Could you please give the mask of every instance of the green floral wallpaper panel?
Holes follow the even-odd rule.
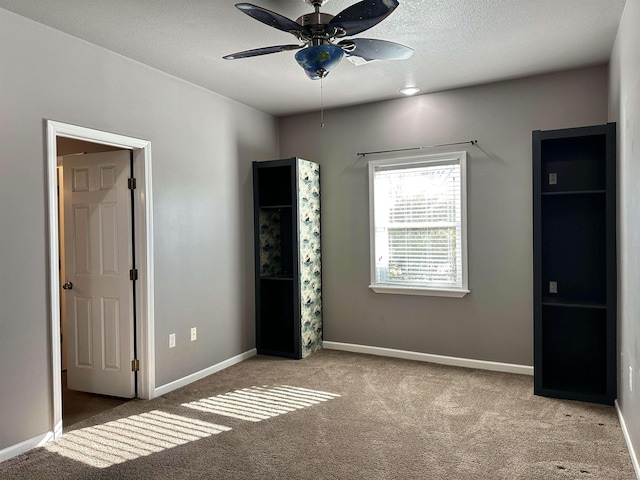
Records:
[[[301,350],[303,358],[320,349],[322,344],[321,250],[320,225],[320,180],[319,165],[302,159],[298,159],[299,252],[300,266],[301,326]]]
[[[281,230],[280,226],[281,222],[281,211],[278,209],[260,209],[259,214],[259,227],[260,231],[259,235],[260,249],[260,276],[275,276],[281,274],[282,267]]]

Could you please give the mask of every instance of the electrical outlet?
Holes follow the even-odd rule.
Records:
[[[557,294],[558,292],[558,286],[556,281],[550,281],[549,284],[549,293],[553,294]]]
[[[631,393],[633,390],[633,367],[631,366],[629,366],[629,387]]]
[[[193,341],[197,340],[197,331],[196,327],[192,327],[190,333],[190,337],[191,341]]]
[[[174,348],[176,345],[176,338],[175,333],[173,333],[169,335],[169,348]]]

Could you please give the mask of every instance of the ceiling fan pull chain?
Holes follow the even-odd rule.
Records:
[[[321,128],[324,128],[325,124],[324,123],[324,117],[323,96],[323,77],[320,77],[320,102],[321,122]]]

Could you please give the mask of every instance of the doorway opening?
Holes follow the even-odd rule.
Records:
[[[75,383],[74,390],[93,392],[105,396],[95,398],[97,408],[115,403],[111,395],[149,399],[155,396],[154,352],[153,343],[153,261],[151,186],[151,149],[148,141],[52,121],[46,121],[47,141],[47,164],[50,316],[51,324],[53,432],[55,438],[62,434],[63,420],[63,392],[71,404],[73,399],[63,387],[63,380]],[[60,235],[64,230],[61,223],[65,208],[58,210],[59,157],[68,156],[69,165],[75,165],[74,176],[66,175],[62,186],[81,185],[73,195],[69,194],[67,200],[79,195],[90,195],[89,188],[83,193],[82,181],[87,185],[123,177],[136,179],[129,183],[130,200],[125,199],[128,218],[136,221],[132,224],[112,228],[114,232],[125,231],[128,238],[124,237],[125,263],[111,269],[111,273],[124,270],[121,265],[130,265],[133,257],[135,266],[125,272],[133,284],[120,282],[113,285],[126,289],[131,288],[132,292],[119,297],[128,299],[121,302],[116,294],[99,295],[90,301],[91,294],[79,287],[73,292],[73,282],[61,281],[60,271],[63,264],[75,265],[80,257],[90,258],[84,251],[65,262],[65,251],[81,243],[82,232],[90,232],[90,228],[81,223],[89,218],[90,200],[83,200],[87,206],[81,205],[64,221],[69,230],[69,218],[79,221],[80,228],[71,227],[72,239],[66,249]],[[72,338],[73,355],[80,355],[72,363],[73,376],[63,375],[65,341]],[[97,208],[105,212],[100,221],[108,223],[110,218],[115,222],[113,200]],[[102,279],[113,275],[104,275],[104,260],[114,260],[110,253],[118,249],[110,248],[97,256]],[[73,336],[68,336],[61,308],[65,306],[64,297],[71,308],[71,328]],[[91,332],[91,311],[100,311],[100,327]],[[122,328],[112,321],[111,335],[106,327],[109,319],[123,318]],[[101,236],[94,243],[100,243],[105,240],[103,224],[97,230]],[[63,421],[65,426],[74,422],[74,413]],[[87,377],[92,365],[99,378]],[[79,347],[78,338],[89,339],[84,347]],[[73,156],[84,157],[85,165],[80,164]],[[102,183],[98,188],[100,199],[105,189]],[[121,378],[125,378],[125,394],[123,394]],[[128,335],[118,337],[124,330],[131,330]],[[115,165],[122,165],[121,172],[117,174]],[[118,379],[113,374],[119,374],[120,386],[114,386]],[[87,406],[87,397],[78,399]],[[63,282],[66,291],[61,298]],[[97,159],[105,162],[98,167]],[[130,302],[118,310],[120,304]],[[80,412],[80,421],[85,413]],[[109,348],[101,349],[109,343]]]
[[[115,276],[118,264],[130,265],[135,269],[135,260],[132,255],[135,219],[131,213],[132,195],[118,195],[118,189],[126,189],[126,178],[135,178],[130,150],[57,136],[56,140],[58,180],[58,212],[60,288],[60,313],[62,380],[62,421],[64,430],[78,422],[124,403],[135,396],[135,373],[124,369],[118,374],[131,384],[117,390],[110,379],[104,379],[82,363],[83,356],[104,357],[135,357],[135,309],[130,308],[135,300],[135,283],[126,278],[126,271]],[[79,289],[87,293],[98,293],[104,299],[105,292],[92,292],[89,284],[97,275],[78,274],[74,265],[80,262],[83,269],[104,270],[104,259],[108,262],[106,274],[112,283],[119,282],[126,298],[117,300],[126,308],[111,309],[111,313],[123,314],[117,325],[102,317],[102,325],[114,333],[106,345],[99,341],[95,352],[87,351],[83,346],[93,350],[82,337],[88,333],[95,334],[99,313],[93,308],[93,314],[83,318],[82,309],[78,312]],[[84,256],[90,259],[96,256],[96,250],[107,250],[108,256],[99,255],[102,265],[98,266],[76,258],[76,243],[84,243],[83,226],[85,231],[99,226],[102,231],[97,242],[90,242]],[[87,173],[107,173],[112,177],[118,165],[120,169],[118,181],[105,185],[103,177],[100,185],[89,185]],[[88,225],[75,225],[85,219],[83,214],[91,204],[86,201],[78,204],[78,197],[92,195],[90,189],[97,189],[97,198],[91,212],[93,219]],[[120,331],[125,331],[125,339],[119,338]],[[119,216],[127,222],[114,222]],[[88,384],[87,380],[93,381],[96,385]],[[110,300],[113,305],[113,288]],[[123,227],[125,231],[113,231]],[[120,242],[112,242],[119,237]]]

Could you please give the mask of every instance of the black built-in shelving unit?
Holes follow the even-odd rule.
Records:
[[[321,275],[319,167],[316,163],[294,158],[253,163],[255,255],[256,343],[257,353],[299,359],[307,356],[321,348],[322,338]]]
[[[298,283],[293,280],[298,278],[298,267],[297,249],[293,248],[297,243],[297,231],[295,227],[297,180],[295,173],[295,165],[290,159],[263,162],[253,162],[254,199],[254,215],[256,278],[256,340],[258,353],[293,358],[300,358],[300,344],[299,331],[294,320],[300,316],[299,289]],[[261,239],[261,216],[263,230],[265,226],[265,216],[269,217],[268,223],[270,233],[277,237],[278,242],[267,246],[274,251],[269,254],[266,267],[264,260],[265,239]]]
[[[605,125],[533,132],[534,302],[534,390],[537,395],[610,404],[616,399],[616,232],[615,123]]]

